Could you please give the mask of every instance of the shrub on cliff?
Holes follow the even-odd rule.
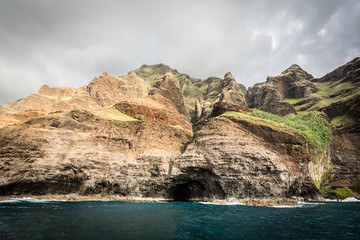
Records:
[[[331,190],[324,191],[324,193],[334,196],[343,198],[352,197],[354,196],[354,194],[352,190],[347,187],[342,187],[344,188],[338,188]]]

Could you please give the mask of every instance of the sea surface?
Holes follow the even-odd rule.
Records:
[[[107,201],[83,201],[75,202],[49,201],[26,199],[16,199],[0,202],[0,240],[11,239],[360,239],[360,203],[340,203],[336,202],[318,203],[302,203],[293,207],[261,207],[238,205],[218,205],[188,202],[154,203]]]

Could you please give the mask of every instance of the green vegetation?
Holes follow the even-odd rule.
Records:
[[[59,116],[62,112],[63,111],[55,111],[57,112],[52,112],[48,113],[47,117],[54,118]]]
[[[142,121],[146,120],[145,119],[145,115],[141,114],[137,114],[135,117],[135,119]]]
[[[219,117],[228,117],[226,116],[241,118],[254,123],[269,126],[281,131],[285,131],[289,128],[299,133],[312,145],[318,149],[322,151],[326,149],[327,145],[331,138],[331,130],[330,126],[327,121],[313,112],[309,112],[303,113],[296,115],[292,115],[283,117],[256,109],[251,113],[227,112]]]
[[[352,119],[348,117],[344,115],[345,116],[341,116],[333,118],[331,121],[332,124],[335,125],[343,122],[344,123],[350,122],[351,120]]]
[[[286,101],[293,105],[301,101],[302,100],[304,99],[302,98],[297,99],[293,98],[284,99],[286,100]]]
[[[320,190],[322,186],[321,185],[317,179],[315,177],[314,181],[314,185],[315,183],[316,188]]]
[[[177,129],[184,130],[184,128],[182,126],[178,125],[169,125],[169,126]]]
[[[33,96],[35,96],[44,98],[54,100],[68,100],[71,98],[69,97],[63,97],[51,95],[47,95],[38,93],[32,93]]]
[[[360,182],[360,175],[357,175],[356,177],[359,182]]]
[[[251,116],[250,114],[246,113],[237,112],[233,111],[229,111],[217,117],[218,118],[228,117],[232,117],[245,120],[254,124],[265,126],[272,128],[279,131],[286,132],[290,133],[290,128],[288,128],[285,124],[281,123],[280,123],[266,119],[261,118],[259,117]]]
[[[312,145],[322,151],[326,149],[327,145],[331,138],[331,130],[330,126],[327,121],[313,112],[309,112],[301,113],[297,115],[293,116],[283,117],[273,114],[265,112],[255,109],[253,111],[250,115],[261,118],[273,121],[278,123],[282,123],[299,133]]]
[[[321,191],[322,189],[328,181],[333,179],[334,175],[333,172],[333,168],[332,164],[330,165],[326,165],[324,166],[325,170],[321,176],[320,183],[319,181],[317,186],[316,183],[316,178],[315,180],[315,184],[317,188]]]
[[[333,195],[344,198],[349,197],[353,197],[354,195],[353,191],[347,187],[342,187],[344,188],[338,188],[334,190],[328,190],[323,192],[327,194]]]
[[[342,79],[335,82],[317,82],[315,83],[316,85],[319,89],[320,90],[316,92],[311,95],[322,97],[320,96],[327,96],[333,94],[342,90],[345,90],[353,88],[355,86],[350,82],[345,82],[341,83],[341,82]],[[342,98],[345,96],[341,95],[341,99]]]
[[[137,121],[137,119],[135,119],[125,114],[120,112],[117,110],[113,108],[108,108],[110,109],[106,109],[106,117],[107,117],[113,120],[122,121]]]
[[[311,94],[308,98],[313,98],[315,97],[320,99],[315,105],[311,106],[310,111],[315,110],[322,107],[328,106],[333,103],[336,102],[348,99],[360,93],[360,89],[359,84],[350,82],[340,82],[344,79],[339,80],[334,82],[314,82],[314,83],[320,91]],[[294,107],[297,111],[301,108],[313,103],[311,101],[300,106],[296,104],[300,101],[305,99],[301,98],[299,99],[286,99],[286,101],[295,106]]]
[[[151,159],[149,162],[149,169],[158,169],[158,166],[162,163],[157,159]]]

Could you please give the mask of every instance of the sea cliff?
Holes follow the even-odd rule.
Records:
[[[185,201],[240,202],[265,205],[291,203],[306,199],[360,197],[359,109],[360,79],[360,59],[357,58],[319,79],[314,78],[297,65],[293,65],[282,73],[248,89],[237,83],[231,73],[226,73],[223,79],[211,77],[203,81],[178,72],[165,65],[145,65],[125,76],[115,77],[105,72],[91,80],[89,85],[79,88],[42,86],[38,91],[14,103],[8,103],[0,107],[0,198],[32,196],[41,198],[138,200],[147,201]]]

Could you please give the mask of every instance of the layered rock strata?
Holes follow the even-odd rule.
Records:
[[[192,142],[188,145],[186,150],[175,162],[173,169],[173,185],[170,189],[170,197],[180,200],[203,200],[235,198],[239,199],[260,197],[261,198],[307,196],[316,194],[317,190],[309,177],[307,168],[310,158],[306,141],[298,134],[289,130],[285,132],[279,131],[274,128],[254,124],[246,120],[228,117],[212,119],[200,128],[195,134]]]
[[[167,193],[163,185],[165,179],[171,172],[171,166],[175,158],[183,152],[183,147],[191,138],[191,132],[183,129],[154,123],[146,121],[130,121],[124,122],[101,119],[86,111],[74,110],[68,113],[55,117],[33,119],[21,125],[14,125],[0,129],[0,156],[1,160],[0,171],[0,195],[21,195],[66,194],[76,193],[80,195],[99,194],[116,194],[120,196],[139,197],[164,197]]]

